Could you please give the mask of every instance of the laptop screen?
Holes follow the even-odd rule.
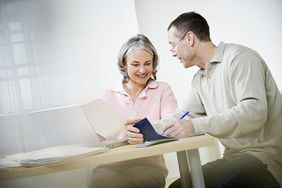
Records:
[[[96,133],[93,127],[89,122],[87,118],[79,105],[72,106],[67,106],[49,109],[45,109],[40,111],[32,112],[31,114],[31,118],[35,128],[38,129],[37,131],[40,137],[41,148],[69,144],[84,144],[94,146],[102,146],[101,142],[99,141]]]

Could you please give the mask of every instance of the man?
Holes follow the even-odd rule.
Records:
[[[217,46],[213,44],[210,38],[209,26],[206,20],[200,14],[193,12],[188,12],[182,14],[171,23],[168,28],[168,36],[169,42],[172,46],[171,51],[173,56],[179,59],[185,68],[195,66],[199,67],[199,71],[195,75],[191,84],[191,90],[188,95],[187,101],[172,117],[168,117],[155,125],[157,127],[163,126],[162,130],[164,134],[178,138],[187,137],[201,133],[207,133],[217,138],[225,147],[224,158],[202,166],[206,187],[224,188],[235,187],[282,187],[282,104],[279,90],[267,66],[258,53],[244,46],[233,44],[227,44],[222,42]],[[183,113],[189,111],[191,120],[177,120]],[[169,186],[172,187],[182,187],[179,179]]]

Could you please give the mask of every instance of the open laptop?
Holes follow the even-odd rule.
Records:
[[[99,140],[98,135],[105,136],[110,133],[109,129],[112,128],[112,131],[116,131],[120,129],[124,126],[125,120],[113,112],[109,106],[101,100],[98,99],[82,105],[76,105],[60,107],[31,112],[31,116],[32,122],[36,125],[37,131],[41,138],[40,142],[43,147],[51,147],[60,145],[73,144],[83,144],[98,147],[102,146],[107,148],[111,148],[127,144],[126,140],[108,140],[103,142]],[[105,130],[106,135],[103,135],[103,130]],[[98,134],[96,128],[99,132]]]

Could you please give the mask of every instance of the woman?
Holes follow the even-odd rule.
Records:
[[[142,118],[146,117],[151,121],[158,120],[167,114],[173,112],[177,105],[174,95],[169,85],[163,82],[157,82],[156,78],[158,63],[158,56],[154,47],[148,38],[144,35],[138,34],[127,41],[121,48],[118,58],[118,67],[123,77],[122,83],[119,83],[108,89],[103,95],[103,99],[112,106],[117,111],[128,118],[127,124],[124,130],[116,134],[117,139],[127,139],[129,144],[137,144],[143,142],[143,135],[139,133],[139,130],[132,125]],[[139,159],[136,159],[97,167],[93,169],[93,175],[89,187],[108,187],[149,188],[158,188],[165,187],[165,179],[168,172],[165,166],[163,156],[156,156]]]

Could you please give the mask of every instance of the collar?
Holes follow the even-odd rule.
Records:
[[[124,88],[122,82],[119,83],[115,85],[111,88],[111,91],[125,95],[129,95],[128,94]],[[151,80],[150,80],[143,90],[142,93],[145,93],[143,94],[147,93],[147,91],[151,89],[155,89],[158,88],[159,84],[157,81]]]
[[[214,55],[210,61],[209,63],[221,63],[223,60],[224,51],[226,44],[224,42],[220,42],[219,45],[218,45]]]
[[[222,63],[223,59],[224,51],[226,44],[224,42],[220,42],[218,45],[214,55],[213,56],[210,61],[206,64],[206,68],[204,69],[200,69],[199,72],[201,75],[206,75],[207,72],[213,64]]]

